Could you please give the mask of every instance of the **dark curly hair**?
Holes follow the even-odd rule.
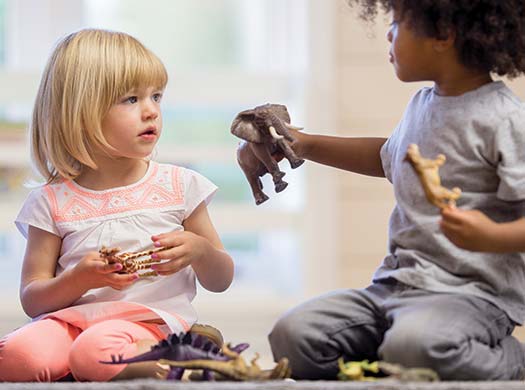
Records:
[[[433,38],[445,38],[450,31],[454,31],[456,35],[455,45],[461,62],[467,67],[510,77],[516,77],[525,73],[525,0],[348,0],[350,6],[360,6],[360,17],[367,21],[372,21],[381,9],[387,13],[395,9],[399,11],[402,18],[408,17],[410,25],[418,32]]]

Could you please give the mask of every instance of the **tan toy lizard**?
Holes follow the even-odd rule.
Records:
[[[455,187],[451,190],[441,186],[441,181],[438,170],[445,162],[446,158],[444,154],[439,154],[434,160],[425,158],[422,157],[416,144],[411,144],[408,148],[406,158],[409,161],[416,172],[422,184],[426,196],[429,202],[442,209],[448,206],[454,206],[456,200],[461,196],[461,189]]]
[[[172,367],[176,367],[188,369],[199,370],[205,369],[213,371],[218,375],[217,379],[240,381],[255,381],[272,380],[289,378],[291,375],[291,369],[287,358],[281,358],[277,364],[273,369],[267,370],[261,369],[256,362],[259,357],[257,353],[248,365],[240,354],[232,350],[225,344],[222,348],[222,353],[231,360],[223,361],[201,359],[182,361],[176,361],[165,359],[158,360],[158,364],[162,366],[166,365]]]

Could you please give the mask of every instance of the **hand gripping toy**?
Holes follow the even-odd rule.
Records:
[[[144,251],[136,252],[131,252],[119,253],[121,248],[110,248],[102,247],[99,251],[102,258],[105,259],[108,264],[120,263],[123,267],[119,273],[137,273],[141,277],[157,276],[157,273],[154,271],[138,272],[144,270],[149,270],[153,264],[161,264],[158,260],[151,257],[152,254],[172,248],[173,247],[161,247]]]

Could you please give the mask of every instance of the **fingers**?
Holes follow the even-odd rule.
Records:
[[[183,258],[175,260],[166,261],[162,263],[152,265],[151,269],[155,271],[158,275],[169,275],[175,273],[188,266],[189,262]]]
[[[153,264],[151,267],[158,275],[169,275],[175,273],[184,268],[190,263],[190,260],[186,258],[190,246],[185,245],[185,230],[180,230],[178,231],[155,235],[151,237],[156,247],[171,247],[171,248],[152,254],[151,258],[159,262],[159,264]]]
[[[185,255],[187,251],[186,247],[182,245],[178,246],[177,246],[158,252],[157,252],[151,255],[151,258],[157,261],[166,260],[176,259],[181,257]]]
[[[441,229],[444,234],[450,239],[451,237],[462,236],[462,234],[463,230],[457,226],[455,225],[445,224],[441,224]]]
[[[183,246],[178,246],[164,251],[158,252],[152,255],[152,258],[160,262],[157,264],[153,264],[150,268],[160,275],[166,275],[171,274],[177,272],[189,264],[189,260],[187,258],[187,249]]]
[[[101,264],[96,267],[96,271],[105,276],[106,280],[106,285],[117,290],[121,290],[127,287],[132,284],[139,279],[139,275],[137,273],[127,274],[119,274],[118,272],[122,270],[123,266],[119,263],[115,263],[111,264]]]
[[[151,240],[153,241],[155,247],[172,246],[177,246],[183,244],[183,235],[185,231],[183,229],[151,236]]]
[[[120,290],[127,287],[132,284],[139,279],[139,275],[136,273],[132,273],[134,274],[114,274],[108,275],[108,285],[113,288],[119,290]]]
[[[121,270],[122,270],[122,264],[118,263],[109,264],[100,262],[102,263],[98,265],[97,264],[96,271],[102,274],[108,274],[117,272]]]
[[[447,207],[442,210],[442,218],[440,222],[440,228],[444,235],[457,246],[457,242],[460,238],[464,229],[461,222],[462,222],[461,218],[458,218],[458,209],[454,209]]]
[[[457,208],[454,206],[449,205],[441,210],[441,214],[443,218],[444,219],[453,222],[459,222],[463,220],[461,210]]]

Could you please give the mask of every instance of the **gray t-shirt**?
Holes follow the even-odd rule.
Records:
[[[393,185],[397,203],[390,218],[389,229],[389,253],[374,275],[374,281],[390,277],[412,286],[435,292],[449,292],[474,295],[487,300],[501,308],[515,323],[523,323],[525,316],[525,253],[498,254],[473,252],[459,249],[444,236],[439,227],[440,210],[427,201],[417,175],[405,158],[409,143],[418,144],[422,156],[434,159],[440,152],[446,156],[446,163],[440,167],[441,184],[447,188],[460,187],[463,193],[457,203],[458,207],[465,209],[478,209],[497,222],[513,221],[525,216],[525,105],[501,82],[494,82],[459,96],[447,97],[437,95],[433,88],[422,88],[412,99],[401,121],[381,150],[381,158],[386,177]]]

